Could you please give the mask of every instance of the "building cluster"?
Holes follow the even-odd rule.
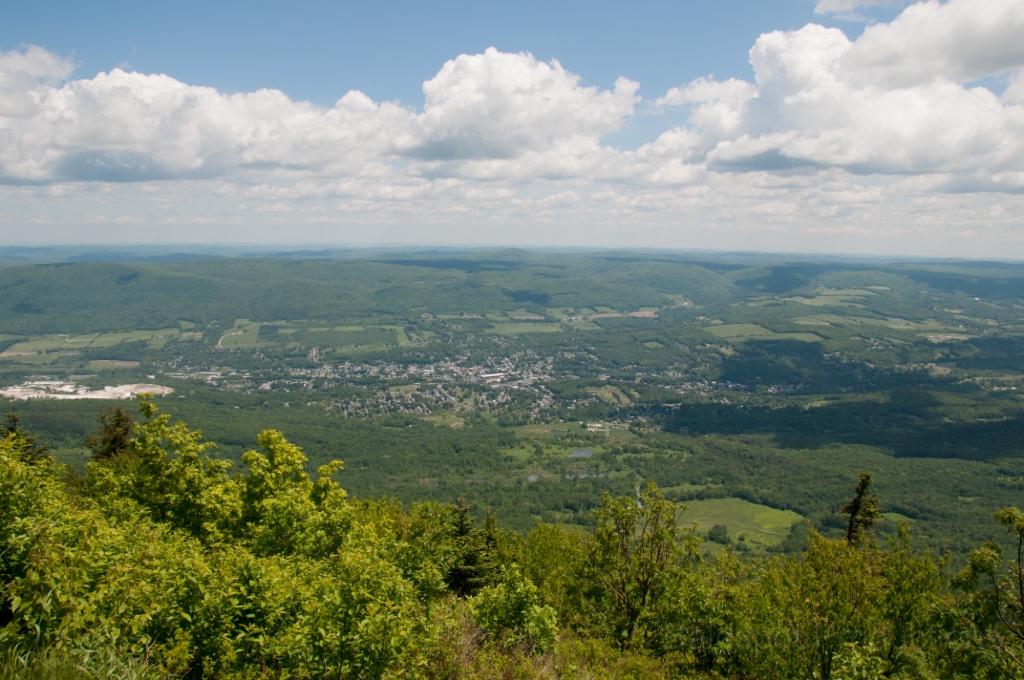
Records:
[[[173,392],[172,388],[151,384],[130,384],[114,386],[106,386],[101,389],[94,390],[70,380],[35,379],[27,381],[19,385],[0,389],[0,395],[7,398],[24,400],[37,399],[69,400],[84,399],[132,399],[140,395],[147,394],[158,396],[164,396]]]

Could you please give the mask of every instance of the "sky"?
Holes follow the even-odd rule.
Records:
[[[323,2],[78,2],[38,0],[6,7],[0,15],[0,245],[189,243],[303,245],[394,245],[626,247],[1024,259],[1024,0],[806,0],[690,2]]]

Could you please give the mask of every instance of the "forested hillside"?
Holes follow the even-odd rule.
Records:
[[[202,435],[142,400],[139,421],[121,408],[104,412],[101,427],[87,442],[92,457],[83,475],[68,473],[17,421],[10,422],[0,442],[0,652],[0,677],[67,678],[701,678],[1014,678],[1024,670],[1024,600],[1020,553],[1024,540],[1024,515],[1010,507],[995,514],[1010,551],[991,543],[972,552],[967,567],[954,574],[938,556],[919,551],[906,524],[887,542],[875,535],[885,499],[875,497],[870,474],[863,473],[840,510],[845,535],[831,540],[807,526],[805,549],[791,556],[741,561],[729,550],[704,559],[686,507],[667,499],[652,482],[624,497],[605,496],[592,516],[592,532],[540,524],[525,535],[503,529],[491,513],[478,523],[464,504],[421,503],[405,508],[389,500],[354,500],[332,479],[344,465],[334,460],[309,476],[303,451],[274,430],[263,430],[242,458],[248,470],[232,474],[230,462],[215,457]],[[727,527],[715,526],[708,538],[726,543]]]

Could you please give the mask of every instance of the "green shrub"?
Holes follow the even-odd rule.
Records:
[[[708,532],[707,537],[709,541],[725,545],[728,545],[730,541],[727,526],[720,524],[715,524]]]
[[[553,608],[541,603],[536,586],[523,574],[517,565],[513,564],[502,569],[497,583],[483,589],[469,600],[469,606],[475,620],[488,637],[508,646],[524,644],[541,650],[550,648],[557,637],[557,615]]]

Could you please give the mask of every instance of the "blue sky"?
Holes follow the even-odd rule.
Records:
[[[1016,0],[958,0],[906,3],[895,0],[790,0],[775,2],[517,3],[123,2],[70,3],[42,0],[8,6],[0,16],[0,111],[0,243],[98,243],[131,240],[358,244],[405,243],[644,246],[1023,257],[1024,156],[1024,4]]]
[[[147,73],[164,73],[189,84],[210,86],[225,92],[244,92],[266,87],[280,89],[291,97],[329,106],[350,89],[361,90],[376,101],[398,99],[415,106],[422,103],[421,85],[448,59],[494,47],[504,52],[528,52],[545,62],[555,58],[587,84],[609,87],[622,75],[641,82],[641,94],[657,96],[669,88],[712,73],[722,79],[752,75],[746,52],[762,32],[796,29],[812,21],[839,26],[855,37],[864,25],[814,13],[815,3],[809,0],[695,2],[691,0],[648,2],[484,2],[480,1],[347,3],[315,1],[273,2],[77,2],[36,0],[9,4],[0,17],[0,48],[9,49],[25,44],[36,44],[79,63],[78,76],[89,76],[122,65]],[[882,19],[897,15],[897,7],[875,7],[865,11]]]

